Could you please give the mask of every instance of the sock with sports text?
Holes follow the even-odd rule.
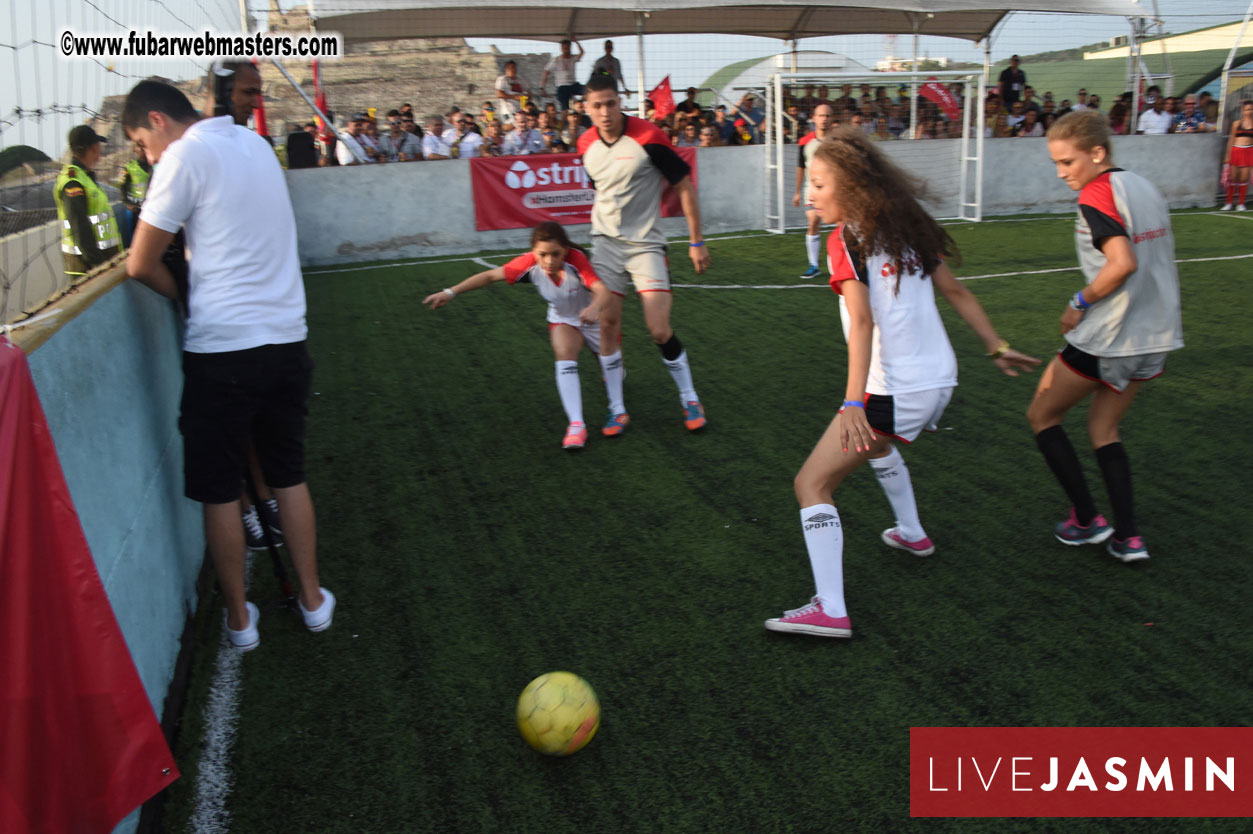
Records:
[[[836,508],[830,504],[819,504],[804,508],[800,512],[805,541],[814,577],[817,595],[827,616],[838,618],[848,616],[843,591],[842,556],[844,540],[841,523]]]
[[[927,537],[921,525],[919,518],[909,470],[898,449],[893,445],[886,457],[870,459],[870,463],[894,513],[900,535],[908,541],[917,542]]]
[[[624,401],[624,379],[625,373],[622,352],[620,349],[610,356],[599,355],[599,360],[602,372],[609,404],[609,411],[613,414],[621,414],[626,412]]]
[[[581,398],[581,390],[578,372],[577,361],[567,360],[556,361],[556,380],[563,408],[570,423],[580,423],[584,422]]]
[[[1105,482],[1115,523],[1113,536],[1117,539],[1123,541],[1130,537],[1139,535],[1134,512],[1131,470],[1129,459],[1121,442],[1116,442],[1097,449],[1095,455],[1102,472]]]
[[[1082,526],[1088,526],[1097,513],[1075,451],[1062,427],[1058,425],[1045,429],[1036,435],[1037,445],[1053,473],[1074,507],[1076,521]]]
[[[805,239],[806,250],[810,266],[814,267],[818,267],[818,263],[821,239],[821,235],[807,235]]]
[[[665,343],[659,345],[666,366],[679,391],[681,402],[685,404],[699,399],[694,389],[688,358],[684,349],[676,335],[672,334],[671,338]]]

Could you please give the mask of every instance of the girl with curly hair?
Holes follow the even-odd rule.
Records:
[[[884,544],[920,556],[930,555],[936,548],[921,526],[907,466],[892,441],[909,444],[925,429],[935,429],[957,383],[957,362],[934,301],[937,288],[984,343],[989,358],[1008,376],[1039,364],[1039,360],[1013,350],[1000,338],[975,296],[955,278],[944,260],[957,261],[956,246],[948,234],[919,204],[920,186],[859,132],[844,130],[825,141],[816,153],[810,170],[811,202],[826,223],[838,224],[827,242],[831,288],[846,301],[847,312],[848,371],[843,404],[795,478],[794,487],[817,592],[808,604],[765,622],[768,630],[832,637],[851,637],[851,624],[844,600],[842,568],[844,533],[832,494],[852,471],[869,461],[892,507],[897,523],[881,533]]]

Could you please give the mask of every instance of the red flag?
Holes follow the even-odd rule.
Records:
[[[268,136],[268,133],[264,100],[263,95],[259,99],[258,107],[254,109],[254,124],[256,132],[262,136]],[[254,59],[253,63],[255,67],[257,63]],[[259,66],[257,71],[260,72]]]
[[[322,113],[327,113],[327,101],[325,91],[320,85],[319,76],[319,61],[315,58],[312,63],[312,74],[315,92],[315,104]],[[319,115],[315,119],[318,131],[318,138],[325,143],[331,138],[332,126],[327,125]]]
[[[950,92],[948,88],[937,82],[933,75],[920,89],[920,94],[940,107],[950,121],[958,121],[961,117],[961,108],[955,96]]]
[[[23,352],[0,336],[0,531],[0,669],[0,825],[0,831],[57,834],[61,832],[110,832],[121,819],[179,775],[105,593],[69,494]]]
[[[675,106],[670,81],[670,77],[668,74],[647,96],[653,103],[654,107],[653,118],[665,118],[675,111]]]

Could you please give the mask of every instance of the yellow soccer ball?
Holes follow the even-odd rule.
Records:
[[[559,671],[541,675],[529,683],[519,697],[517,707],[517,723],[522,736],[533,749],[546,755],[565,756],[579,751],[593,738],[599,726],[600,707],[596,694],[587,682],[573,673]]]

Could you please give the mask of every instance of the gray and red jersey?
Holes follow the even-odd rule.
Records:
[[[636,243],[665,243],[667,239],[659,227],[661,197],[667,185],[676,184],[692,173],[690,167],[678,154],[666,134],[649,122],[624,114],[625,123],[622,135],[611,144],[602,140],[597,127],[590,128],[581,135],[577,146],[583,160],[583,167],[597,192],[592,214],[592,229],[594,234]]]
[[[1088,283],[1092,283],[1107,261],[1102,249],[1110,238],[1120,236],[1130,239],[1138,266],[1115,292],[1090,306],[1077,326],[1064,336],[1072,346],[1098,357],[1122,357],[1170,351],[1183,347],[1180,295],[1173,234],[1167,204],[1155,185],[1135,173],[1115,168],[1091,180],[1079,193],[1075,239],[1080,267]]]
[[[580,313],[592,300],[590,288],[600,280],[581,250],[572,248],[568,250],[564,266],[555,279],[542,269],[534,255],[528,252],[509,261],[503,267],[505,278],[509,284],[532,283],[548,304],[548,321],[552,323],[568,323],[572,320],[577,321]]]
[[[902,272],[897,283],[897,265],[893,259],[882,253],[861,255],[858,239],[841,223],[828,238],[828,266],[831,286],[836,293],[843,295],[843,281],[855,280],[866,286],[874,325],[870,366],[866,389],[867,394],[893,395],[957,386],[957,362],[935,302],[933,282],[923,271],[920,259],[911,252],[901,259]]]

